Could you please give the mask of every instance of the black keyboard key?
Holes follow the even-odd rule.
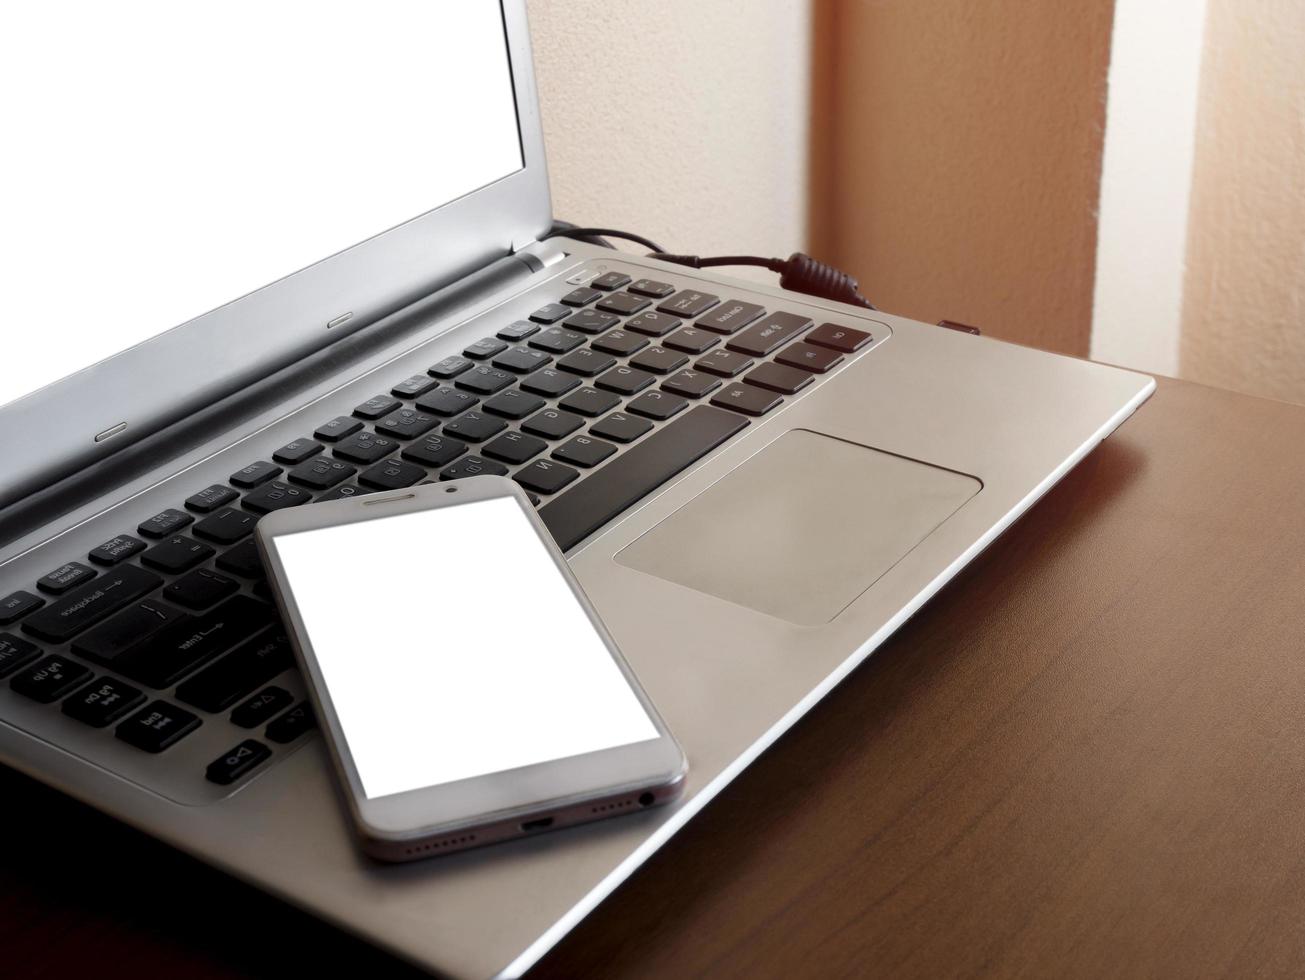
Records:
[[[75,640],[70,648],[72,652],[107,666],[112,664],[120,657],[144,643],[167,627],[190,618],[187,614],[156,600],[148,599],[119,613]]]
[[[870,342],[874,338],[868,332],[832,323],[824,323],[805,338],[807,342],[832,349],[844,353],[853,353]]]
[[[355,467],[344,462],[323,456],[303,463],[291,470],[287,477],[292,481],[316,491],[329,489],[357,472]]]
[[[254,539],[246,539],[217,557],[215,564],[217,568],[245,578],[260,579],[266,576]]]
[[[527,348],[516,347],[506,351],[493,359],[492,364],[496,367],[519,373],[529,373],[542,367],[552,360],[552,356],[544,352]]]
[[[12,690],[41,703],[51,703],[71,692],[89,679],[92,672],[86,667],[61,655],[51,655],[45,657],[22,672],[15,675],[11,683]]]
[[[278,510],[301,505],[311,502],[312,496],[308,491],[280,482],[273,482],[246,494],[242,503],[245,508],[257,514],[263,514]]]
[[[552,303],[544,306],[529,315],[529,319],[539,324],[552,324],[564,318],[572,312],[570,308],[560,304]]]
[[[471,411],[446,423],[443,429],[444,434],[469,442],[480,442],[490,438],[506,428],[506,423],[502,419],[479,412]]]
[[[431,468],[438,468],[448,464],[467,450],[467,444],[455,439],[439,436],[428,436],[419,443],[406,447],[401,457]]]
[[[64,714],[93,727],[105,727],[130,712],[144,702],[146,695],[139,689],[109,676],[102,676],[62,703],[61,708]]]
[[[587,468],[595,466],[602,462],[617,451],[617,447],[602,440],[585,436],[576,436],[556,448],[551,455],[556,459]]]
[[[44,605],[46,600],[34,594],[22,590],[18,590],[0,599],[0,625],[8,625],[15,622],[25,615],[38,609]]]
[[[89,552],[89,560],[99,565],[111,567],[142,551],[146,547],[145,543],[134,537],[127,535],[118,535]]]
[[[585,339],[585,335],[573,330],[562,327],[553,327],[542,331],[528,341],[530,346],[557,355],[564,354],[581,345]]]
[[[727,343],[727,349],[751,356],[758,357],[764,356],[793,339],[812,325],[810,319],[790,313],[779,312],[772,314],[731,339]]]
[[[680,368],[688,362],[688,357],[681,352],[669,350],[659,346],[652,346],[641,352],[631,359],[630,365],[634,367],[660,374],[668,374]]]
[[[611,355],[586,347],[575,350],[560,359],[557,363],[557,367],[586,377],[591,377],[600,373],[615,365],[616,361]]]
[[[648,299],[626,292],[611,294],[596,305],[596,309],[624,316],[633,315],[648,307],[651,303]]]
[[[454,355],[443,359],[428,369],[428,374],[440,379],[447,379],[454,378],[472,367],[474,362],[466,358]]]
[[[54,595],[61,595],[74,588],[94,578],[96,574],[95,570],[78,562],[70,562],[56,568],[39,579],[36,584],[41,591]]]
[[[619,404],[620,400],[616,395],[590,387],[582,387],[568,395],[559,402],[559,407],[566,410],[590,417],[596,417],[609,411]]]
[[[206,779],[218,785],[229,785],[247,774],[271,756],[271,749],[256,740],[246,739],[206,766]]]
[[[72,591],[46,608],[32,614],[23,624],[24,631],[50,642],[63,642],[145,595],[162,583],[159,576],[133,565],[123,565],[107,572],[98,579]]]
[[[548,397],[558,397],[580,385],[580,380],[575,375],[552,368],[546,368],[535,372],[522,380],[520,387],[524,390]]]
[[[661,303],[657,308],[662,313],[689,318],[696,318],[719,303],[719,297],[694,290],[683,290]]]
[[[536,395],[516,389],[508,389],[489,399],[483,404],[483,409],[511,419],[520,419],[542,408],[546,403],[544,399]]]
[[[632,279],[626,274],[619,272],[613,271],[604,274],[594,279],[590,284],[593,288],[605,291],[609,291],[619,289],[629,283]]]
[[[629,396],[637,393],[650,385],[656,380],[655,376],[644,371],[628,367],[618,366],[610,369],[595,380],[594,385],[599,388],[612,391],[618,394]]]
[[[219,484],[214,484],[186,498],[184,504],[188,509],[201,513],[209,513],[239,497],[239,493],[227,485]]]
[[[334,442],[344,438],[356,432],[362,428],[362,423],[347,416],[339,416],[317,428],[314,433],[315,438],[328,442]]]
[[[655,337],[659,337],[669,333],[679,327],[682,322],[679,318],[654,311],[648,311],[637,316],[626,322],[624,329]]]
[[[717,350],[711,352],[696,362],[694,366],[697,370],[704,371],[728,378],[736,376],[753,365],[754,361],[747,356],[726,350]]]
[[[485,360],[505,350],[509,344],[492,336],[481,339],[474,343],[467,346],[463,351],[464,355],[475,360]]]
[[[499,369],[482,365],[460,376],[455,383],[460,388],[471,391],[481,396],[491,395],[513,384],[516,379],[514,375]]]
[[[538,512],[560,548],[568,550],[746,427],[750,423],[738,415],[705,405],[699,405],[681,417],[651,434],[584,480],[573,489],[543,506]]]
[[[253,728],[261,725],[292,702],[294,697],[283,688],[269,685],[235,708],[230,715],[230,721],[239,727],[246,728]]]
[[[257,461],[242,468],[231,475],[228,481],[234,486],[246,489],[251,489],[281,474],[283,468],[267,461]]]
[[[146,642],[123,653],[105,665],[126,677],[157,689],[167,688],[179,679],[225,651],[246,641],[275,623],[275,612],[268,604],[243,595],[234,595],[208,612],[197,616],[188,616],[164,629]]]
[[[475,455],[468,455],[440,471],[439,477],[441,481],[455,480],[480,475],[489,475],[502,476],[508,473],[507,467],[498,462]]]
[[[815,378],[810,372],[771,363],[762,363],[742,379],[745,383],[785,394],[794,394],[812,382]]]
[[[165,599],[191,610],[203,610],[239,590],[239,585],[235,580],[209,569],[198,567],[164,588],[162,594]]]
[[[499,330],[497,336],[503,340],[512,341],[517,341],[527,338],[540,330],[538,325],[526,320],[518,320]]]
[[[341,485],[321,495],[317,498],[317,502],[324,502],[339,499],[344,499],[373,492],[368,489],[358,487],[354,485]],[[259,586],[255,586],[256,591],[265,583],[260,583]]]
[[[400,450],[400,445],[397,440],[371,431],[363,431],[354,434],[336,445],[334,449],[334,456],[356,463],[369,464]]]
[[[257,519],[254,515],[229,508],[223,508],[205,518],[195,525],[192,533],[206,540],[226,545],[235,543],[253,532]]]
[[[616,411],[590,427],[590,433],[621,443],[629,443],[641,436],[652,428],[652,424],[647,419]]]
[[[776,356],[775,362],[816,373],[825,373],[843,360],[843,355],[836,351],[804,342],[799,342],[786,348]]]
[[[561,298],[560,302],[565,305],[573,307],[583,307],[603,295],[600,291],[582,286],[573,290]]]
[[[780,404],[783,400],[777,393],[747,384],[733,383],[712,397],[711,404],[731,409],[752,416],[763,415]]]
[[[621,356],[628,356],[648,345],[649,341],[645,337],[622,330],[613,330],[592,341],[591,345],[594,349]]]
[[[274,461],[291,466],[299,464],[321,452],[324,447],[321,443],[309,438],[297,438],[275,451],[272,456]],[[429,379],[422,377],[421,381],[433,384]]]
[[[39,647],[21,638],[9,633],[0,633],[0,678],[7,676],[38,657],[41,651]]]
[[[149,753],[159,753],[172,746],[201,725],[200,719],[192,713],[162,700],[155,700],[115,729],[116,737]]]
[[[194,519],[191,515],[177,509],[166,509],[138,525],[138,533],[151,538],[163,538],[189,525]]]
[[[687,327],[681,329],[666,337],[662,342],[663,346],[693,354],[700,354],[717,345],[721,341],[719,336],[704,330]]]
[[[711,374],[685,369],[666,379],[662,385],[662,389],[691,398],[699,398],[719,387],[722,383],[720,378]]]
[[[479,400],[478,396],[462,391],[447,387],[442,387],[437,391],[429,394],[418,400],[417,405],[419,409],[445,417],[451,417],[459,414],[473,407]]]
[[[270,740],[279,744],[287,744],[315,728],[315,719],[311,706],[305,701],[272,722],[265,731],[265,736]]]
[[[181,701],[213,713],[223,711],[293,665],[292,653],[284,632],[277,626],[256,636],[178,686],[174,695]]]
[[[560,463],[544,459],[539,459],[515,473],[514,479],[529,490],[547,494],[553,493],[565,487],[579,476],[578,471]]]
[[[391,390],[391,394],[402,399],[416,398],[427,393],[438,384],[435,380],[426,375],[414,375],[395,385]]]
[[[661,298],[671,295],[674,291],[674,285],[644,278],[640,278],[629,285],[628,290],[633,293],[654,298]]]
[[[411,408],[403,408],[391,413],[376,423],[377,431],[401,440],[411,440],[424,435],[440,423],[434,414]]]
[[[575,414],[558,409],[545,409],[521,424],[521,430],[551,439],[562,438],[583,426],[583,419]]]
[[[585,309],[577,312],[563,322],[563,326],[590,334],[598,334],[619,323],[619,318],[612,313],[600,312],[594,309]]]
[[[628,403],[626,409],[655,420],[664,420],[671,417],[686,408],[689,404],[688,400],[680,396],[660,391],[650,391],[642,394]]]
[[[511,464],[518,465],[526,462],[547,448],[547,443],[541,439],[517,431],[508,431],[484,446],[482,451],[485,455]]]
[[[411,486],[427,476],[426,470],[415,464],[397,459],[388,459],[365,470],[359,477],[359,483],[378,490],[394,490]]]
[[[731,334],[764,315],[764,308],[756,304],[732,300],[724,303],[706,315],[698,319],[696,323],[697,327],[723,334]]]
[[[141,557],[142,564],[167,573],[176,574],[189,570],[212,556],[216,552],[208,545],[185,536],[179,535],[163,541],[144,552]]]
[[[382,417],[400,406],[400,402],[391,395],[379,395],[372,397],[355,407],[352,414],[359,418],[371,421]]]

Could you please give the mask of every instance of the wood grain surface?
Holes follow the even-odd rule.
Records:
[[[1305,976],[1305,408],[1167,381],[1151,401],[565,939],[534,972],[538,977],[641,976]],[[0,935],[7,974],[61,976],[98,967],[105,975],[276,976],[332,968],[395,975],[405,967],[276,902],[10,772],[0,782],[6,815],[0,859]]]

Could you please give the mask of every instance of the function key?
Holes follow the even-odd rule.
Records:
[[[424,394],[436,386],[437,382],[427,375],[413,375],[391,388],[391,394],[402,399],[415,398]]]
[[[659,311],[667,314],[689,318],[696,318],[715,306],[720,302],[719,297],[694,290],[682,290],[656,307]]]
[[[305,700],[267,726],[265,734],[268,739],[279,744],[289,743],[315,727],[315,721],[311,706]]]
[[[55,569],[38,580],[36,584],[41,591],[55,595],[59,595],[95,577],[96,571],[78,562],[69,562]]]
[[[594,383],[595,387],[606,389],[627,396],[632,395],[651,385],[656,379],[654,375],[634,368],[618,366],[612,368],[597,378]]]
[[[315,490],[324,490],[332,487],[351,476],[356,472],[354,467],[346,463],[323,456],[302,463],[288,474],[290,480]]]
[[[633,293],[654,298],[661,298],[668,296],[674,292],[674,286],[667,283],[644,278],[640,278],[629,285],[628,290]]]
[[[517,347],[506,351],[493,359],[492,364],[496,367],[520,373],[528,373],[538,369],[552,360],[552,356],[542,351],[525,348]]]
[[[619,404],[620,400],[616,395],[590,387],[582,387],[567,396],[559,402],[559,407],[566,410],[590,417],[596,417],[609,411]]]
[[[666,337],[662,342],[664,346],[695,354],[701,354],[713,347],[720,342],[719,336],[710,332],[693,328],[683,328]]]
[[[580,472],[570,467],[550,460],[539,459],[517,472],[514,477],[522,486],[539,493],[552,494],[562,489],[578,477]]]
[[[298,438],[286,444],[274,452],[272,457],[274,461],[288,465],[296,465],[322,451],[324,445],[311,439],[305,438]],[[432,384],[426,377],[419,377],[420,381]]]
[[[616,452],[618,447],[602,440],[583,436],[577,436],[559,446],[550,454],[555,458],[587,468],[597,465]]]
[[[806,371],[771,363],[763,363],[743,378],[743,382],[784,394],[793,394],[805,387],[814,380],[814,376]]]
[[[228,481],[233,485],[242,488],[252,488],[274,478],[282,472],[282,468],[268,461],[258,461],[242,468],[231,475]]]
[[[591,334],[598,334],[618,323],[618,317],[610,313],[599,312],[595,309],[581,310],[564,320],[563,326]]]
[[[208,780],[218,785],[229,785],[251,771],[271,756],[271,749],[256,740],[246,739],[212,762],[207,766],[205,774]]]
[[[801,342],[789,346],[779,353],[775,359],[778,363],[817,373],[824,373],[843,360],[843,354],[805,342]]]
[[[625,324],[625,329],[652,336],[663,336],[680,326],[682,321],[678,318],[654,311],[648,311],[633,318]]]
[[[61,708],[64,714],[93,727],[104,727],[122,717],[143,702],[146,696],[141,690],[111,677],[105,676],[98,679],[62,703]]]
[[[496,368],[482,365],[460,376],[455,383],[459,387],[476,393],[483,396],[493,394],[512,384],[516,380],[514,375]]]
[[[485,337],[464,348],[463,354],[468,357],[477,360],[487,359],[505,350],[508,346],[505,341],[492,337]]]
[[[547,351],[554,354],[563,354],[568,352],[583,343],[585,338],[583,334],[560,327],[552,327],[529,340],[529,345],[534,348]]]
[[[375,465],[364,471],[359,477],[359,483],[379,490],[395,490],[411,486],[427,476],[425,469],[412,463],[396,459],[389,459]]]
[[[192,523],[194,519],[191,515],[177,509],[168,509],[157,514],[137,526],[138,533],[151,538],[162,538]]]
[[[473,362],[465,357],[455,356],[450,356],[443,359],[428,369],[428,374],[440,379],[447,379],[455,377],[473,366]]]
[[[376,423],[376,430],[399,439],[408,440],[417,438],[427,433],[438,424],[438,420],[434,415],[410,408],[403,408],[393,412]]]
[[[235,708],[230,715],[231,722],[239,727],[252,728],[262,724],[292,702],[293,698],[289,692],[277,686],[268,686]]]
[[[621,443],[631,442],[651,429],[653,424],[646,419],[619,412],[615,412],[591,426],[590,433]]]
[[[136,538],[126,535],[118,535],[94,549],[90,552],[88,557],[92,562],[104,566],[113,566],[141,551],[146,547],[145,543]]]
[[[188,497],[184,502],[186,507],[199,513],[208,513],[230,502],[239,496],[238,492],[228,486],[220,484],[214,484]]]
[[[685,398],[668,392],[656,391],[650,391],[642,394],[628,403],[626,409],[657,421],[668,419],[687,407],[689,403]]]
[[[591,342],[592,348],[620,356],[628,356],[648,345],[649,340],[645,337],[622,330],[611,330]]]
[[[695,367],[699,370],[710,372],[725,377],[733,377],[755,364],[752,359],[744,355],[724,350],[715,350],[696,362]]]
[[[164,598],[188,609],[197,610],[205,609],[237,591],[240,587],[235,580],[205,568],[198,568],[188,573],[166,587],[162,593]]]
[[[163,751],[200,726],[200,719],[192,713],[162,700],[156,700],[117,727],[115,733],[119,739],[150,753],[157,753]]]
[[[40,650],[37,646],[10,633],[0,633],[0,678],[7,676],[39,656]]]
[[[362,428],[362,424],[356,420],[346,416],[339,416],[319,427],[313,434],[316,438],[329,442],[335,442],[348,436]]]
[[[662,389],[691,398],[699,398],[711,392],[722,384],[721,379],[715,375],[691,370],[682,370],[663,381]]]
[[[13,678],[11,685],[14,691],[42,703],[50,703],[69,693],[88,679],[92,673],[87,667],[58,655],[51,655],[44,658]]]
[[[352,462],[370,464],[400,449],[399,443],[394,439],[364,430],[337,444],[334,451],[335,455]]]
[[[497,462],[475,455],[468,455],[440,471],[439,480],[444,481],[461,479],[479,475],[489,475],[502,476],[508,473],[507,467]]]
[[[667,374],[678,369],[688,362],[688,357],[684,354],[677,351],[673,351],[657,346],[653,346],[642,351],[630,360],[630,365],[659,374]]]
[[[573,290],[561,298],[560,303],[573,307],[583,307],[604,294],[598,290],[582,286]]]
[[[805,338],[807,342],[845,353],[853,353],[874,339],[868,332],[832,323],[824,323]]]
[[[550,303],[530,314],[529,319],[535,322],[543,324],[552,324],[571,314],[571,308],[557,303]]]
[[[24,615],[37,609],[44,605],[46,600],[29,592],[18,590],[0,599],[0,625],[8,625],[15,622]]]
[[[308,503],[312,500],[311,494],[306,491],[281,482],[272,482],[246,495],[243,501],[243,506],[254,513],[262,514]]]
[[[650,305],[650,300],[625,292],[612,294],[597,304],[597,309],[624,316],[628,316],[641,311]]]
[[[572,374],[551,368],[545,368],[531,374],[522,380],[520,387],[524,390],[548,397],[557,397],[566,393],[580,384],[579,378]]]
[[[152,547],[142,554],[141,559],[142,564],[162,571],[175,574],[186,571],[206,560],[215,553],[213,548],[182,535],[178,535],[165,540]]]
[[[369,421],[377,419],[400,407],[400,402],[392,396],[386,395],[378,395],[371,398],[355,407],[352,415]]]
[[[728,349],[752,356],[764,356],[786,343],[811,326],[811,319],[790,313],[781,312],[772,314],[731,339],[727,344]]]
[[[477,396],[448,387],[442,387],[437,391],[430,393],[420,399],[416,404],[418,409],[430,412],[443,417],[450,417],[458,414],[474,406],[480,400]]]
[[[729,300],[697,321],[696,326],[719,333],[731,334],[764,315],[764,309],[760,305],[733,300]]]
[[[437,468],[448,464],[467,450],[467,444],[454,439],[433,435],[427,437],[420,443],[408,447],[401,453],[404,458],[431,468]]]
[[[613,356],[587,347],[583,347],[575,350],[560,359],[557,363],[558,368],[570,371],[587,377],[591,377],[615,365],[616,361]]]
[[[538,325],[526,320],[517,320],[498,331],[497,336],[501,339],[509,341],[519,341],[532,335],[540,329]]]
[[[754,416],[763,415],[781,403],[782,399],[779,395],[764,389],[741,383],[734,383],[712,397],[711,404],[720,407],[729,408],[747,415]]]
[[[613,271],[600,276],[593,280],[590,284],[595,289],[606,291],[612,291],[620,288],[631,282],[631,277],[622,273]]]

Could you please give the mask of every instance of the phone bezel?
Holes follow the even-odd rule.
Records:
[[[562,810],[589,800],[680,783],[688,766],[683,753],[623,656],[522,489],[515,481],[502,477],[481,477],[360,496],[274,512],[260,520],[255,535],[280,609],[328,745],[333,763],[360,833],[374,841],[411,842],[492,823]],[[398,516],[437,507],[463,506],[504,496],[515,499],[656,728],[655,739],[376,798],[366,797],[276,546],[277,537],[311,530]]]

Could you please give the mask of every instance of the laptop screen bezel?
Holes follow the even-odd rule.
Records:
[[[522,168],[480,188],[274,282],[0,407],[0,431],[23,434],[7,442],[5,470],[0,477],[0,508],[106,456],[464,276],[545,233],[551,222],[551,204],[524,0],[501,0],[523,158]],[[131,311],[105,311],[106,316],[122,317]]]

